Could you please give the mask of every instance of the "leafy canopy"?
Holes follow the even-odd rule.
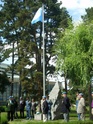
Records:
[[[91,71],[93,71],[93,54],[92,50],[93,46],[93,26],[91,24],[87,25],[83,23],[84,24],[81,24],[72,30],[68,29],[61,33],[62,37],[57,41],[54,48],[56,53],[58,57],[57,62],[57,69],[63,71],[67,76],[67,77],[71,79],[73,83],[77,85],[79,84],[83,85],[90,81],[91,75]],[[55,48],[56,46],[56,50]]]

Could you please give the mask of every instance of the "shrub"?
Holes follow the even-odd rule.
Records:
[[[2,111],[0,115],[1,117],[0,116],[1,121],[0,119],[1,123],[0,124],[8,124],[7,116],[6,113],[2,113]]]
[[[5,112],[6,110],[6,106],[0,106],[0,110],[1,112]]]

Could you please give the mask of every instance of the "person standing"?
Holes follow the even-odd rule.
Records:
[[[79,93],[77,91],[76,96],[76,110],[77,110],[79,99]]]
[[[48,120],[51,120],[52,119],[51,114],[51,110],[52,102],[49,98],[49,96],[47,96],[46,101],[47,99],[48,107]]]
[[[83,96],[83,93],[79,93],[79,97],[80,99],[78,103],[77,112],[80,117],[79,121],[80,120],[85,120],[85,115],[84,117],[85,109],[85,100]]]
[[[42,121],[43,119],[43,95],[40,103],[40,104],[41,116]]]
[[[19,104],[20,116],[22,118],[24,118],[24,114],[25,102],[21,96],[20,98]]]
[[[31,121],[31,102],[27,96],[26,103],[26,109],[27,115],[27,119],[30,119]]]
[[[32,99],[31,106],[31,111],[32,117],[34,120],[34,115],[36,112],[36,104],[34,100],[35,99]]]
[[[43,96],[43,103],[42,108],[43,106],[42,110],[43,108],[43,122],[46,122],[48,119],[48,104],[46,100],[46,96]]]
[[[62,102],[62,111],[64,119],[64,121],[68,122],[69,121],[69,117],[70,107],[70,102],[68,96],[67,98],[67,94],[68,93],[64,92],[62,94],[63,97]]]
[[[79,92],[77,92],[76,95],[76,113],[77,111],[77,109],[80,98],[79,97]],[[79,115],[77,112],[78,120],[80,120],[80,113]]]
[[[18,103],[16,99],[12,96],[12,101],[14,105],[14,119],[17,119],[18,117],[17,108],[18,110]]]
[[[14,105],[12,100],[12,96],[10,96],[6,106],[7,106],[7,117],[9,122],[10,120],[13,121],[14,117],[13,119],[14,109]]]

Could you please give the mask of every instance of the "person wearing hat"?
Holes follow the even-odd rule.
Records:
[[[83,93],[79,93],[79,99],[80,99],[78,103],[77,109],[77,113],[78,113],[80,117],[79,120],[85,120],[85,115],[84,117],[85,109],[85,100],[83,96]]]
[[[43,122],[46,122],[48,119],[48,102],[46,100],[46,96],[43,96],[43,104],[42,105],[43,109],[42,107],[43,118]]]
[[[63,116],[65,121],[68,122],[69,121],[69,117],[70,107],[70,102],[68,96],[67,98],[67,94],[68,93],[64,92],[62,94],[63,97],[62,102],[62,110]]]
[[[13,107],[14,105],[12,100],[12,96],[9,96],[9,99],[6,106],[7,106],[7,117],[9,122],[10,120],[13,121],[13,113],[14,113],[13,109],[14,111]]]

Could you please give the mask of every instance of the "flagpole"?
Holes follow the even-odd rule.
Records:
[[[44,3],[42,3],[42,28],[43,40],[43,94],[45,97],[45,41],[44,38],[45,40],[44,31]]]

